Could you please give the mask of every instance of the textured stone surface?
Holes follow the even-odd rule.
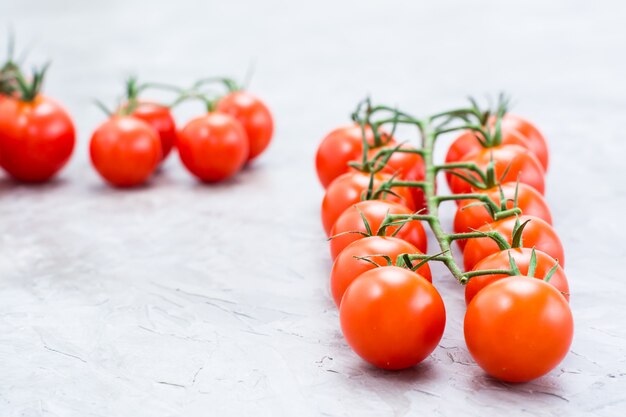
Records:
[[[624,119],[626,108],[624,3],[568,1],[470,2],[262,2],[37,1],[21,0],[0,3],[0,21],[15,25],[21,46],[33,45],[32,60],[54,59],[46,91],[66,104],[76,120],[80,143],[70,165],[55,182],[39,187],[21,187],[0,174],[0,416],[266,416],[289,415],[375,416],[432,415],[626,415],[626,323],[622,210],[626,201]],[[341,337],[337,314],[327,288],[330,260],[318,216],[322,193],[313,169],[314,149],[327,130],[345,122],[354,104],[366,94],[422,115],[461,104],[465,95],[493,93],[503,89],[514,95],[517,112],[535,120],[549,140],[552,153],[547,196],[566,249],[576,331],[570,354],[554,372],[528,385],[508,385],[488,379],[469,357],[462,338],[463,299],[461,290],[442,269],[436,269],[435,283],[444,296],[448,312],[447,328],[440,346],[420,367],[395,374],[372,369],[354,355]],[[277,133],[270,151],[232,182],[214,186],[199,185],[181,167],[175,154],[147,188],[122,192],[105,187],[89,166],[86,149],[89,134],[104,117],[91,103],[93,96],[112,102],[121,91],[122,78],[134,72],[147,79],[185,84],[205,74],[243,74],[253,59],[257,64],[251,89],[266,99],[276,114]],[[186,120],[202,109],[193,105],[179,109],[179,120]],[[445,225],[451,222],[451,209],[444,209]]]

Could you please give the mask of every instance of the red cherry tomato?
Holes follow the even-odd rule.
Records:
[[[38,95],[32,102],[21,101],[15,98],[5,96],[0,102],[0,165],[15,179],[26,182],[44,182],[53,177],[67,162],[72,154],[75,142],[75,130],[71,119],[67,112],[55,101],[43,95]]]
[[[551,224],[552,220],[550,210],[542,195],[532,187],[525,184],[506,183],[501,185],[508,208],[513,208],[513,200],[517,189],[517,207],[521,209],[522,214],[538,217]],[[462,200],[459,205],[454,220],[454,231],[457,233],[469,232],[494,221],[486,207],[481,205],[476,205],[479,200]],[[498,186],[487,190],[477,190],[476,193],[487,195],[496,205],[500,206],[500,191]],[[464,248],[466,240],[458,240],[459,247]]]
[[[502,130],[514,130],[520,133],[526,140],[528,144],[528,148],[535,154],[546,171],[548,169],[549,161],[549,150],[545,138],[537,128],[533,124],[519,116],[509,113],[507,113],[502,120]]]
[[[249,145],[249,151],[248,160],[251,160],[259,156],[268,146],[272,138],[273,132],[273,119],[270,111],[266,105],[259,99],[250,93],[243,91],[235,91],[223,97],[218,101],[216,109],[218,111],[232,116],[241,123],[245,130]]]
[[[525,227],[522,234],[522,247],[535,248],[558,260],[561,266],[565,265],[565,260],[563,246],[554,228],[542,219],[531,216],[522,215],[519,218],[520,223],[531,220]],[[500,251],[498,246],[495,241],[488,237],[474,238],[468,240],[463,254],[464,260],[464,266],[466,271],[470,270],[480,261],[490,255]],[[504,219],[483,226],[478,230],[484,232],[492,230],[499,232],[510,244],[512,241],[512,233],[516,220],[515,216],[510,218]]]
[[[366,271],[376,268],[375,264],[356,258],[359,257],[366,257],[381,266],[386,266],[387,262],[383,256],[370,256],[373,255],[385,255],[389,257],[395,265],[398,256],[402,254],[418,254],[422,252],[413,245],[402,239],[393,237],[370,236],[353,242],[344,249],[336,258],[332,268],[330,281],[331,292],[336,305],[340,306],[342,297],[346,290],[352,283],[356,279]],[[427,263],[415,270],[418,274],[430,282],[432,282],[432,277],[430,269]]]
[[[319,179],[324,188],[327,188],[336,178],[350,170],[349,162],[354,161],[361,162],[362,158],[363,146],[362,130],[360,125],[356,124],[336,129],[329,133],[322,141],[318,148],[316,156],[316,168]],[[367,125],[365,129],[367,143],[371,145],[374,143],[374,137],[372,129]],[[385,136],[384,140],[387,142],[391,139]]]
[[[520,276],[501,279],[486,287],[475,296],[468,306],[464,322],[464,333],[468,349],[473,358],[484,371],[493,377],[510,382],[524,382],[532,380],[548,373],[560,363],[567,353],[571,344],[573,333],[573,318],[567,301],[554,287],[543,281]]]
[[[161,144],[162,161],[166,159],[177,140],[177,132],[176,125],[169,108],[160,104],[148,102],[140,102],[131,115],[147,123],[157,131]]]
[[[349,207],[360,201],[368,188],[370,181],[370,174],[360,172],[356,171],[352,171],[342,175],[335,179],[327,189],[322,204],[321,214],[323,226],[325,231],[328,236],[332,227],[339,216]],[[413,210],[414,206],[411,194],[408,188],[404,187],[394,187],[393,190],[398,196],[386,193],[380,197],[384,200],[398,202]],[[383,174],[377,173],[374,178],[374,190],[378,189],[382,183],[391,178],[389,174]]]
[[[367,271],[358,277],[347,289],[342,299],[340,309],[340,319],[342,330],[347,342],[358,355],[376,367],[393,370],[411,367],[421,362],[435,349],[443,334],[446,318],[444,304],[435,287],[421,276],[407,269],[391,266],[386,266]]]
[[[239,172],[248,159],[249,147],[248,140],[244,129],[240,123],[230,115],[219,113],[210,113],[191,120],[180,132],[177,144],[180,158],[186,168],[201,181],[210,182],[220,181],[228,178]]]
[[[538,160],[529,150],[517,145],[503,145],[498,147],[481,149],[480,151],[467,155],[462,160],[462,162],[473,162],[484,171],[493,157],[495,165],[495,172],[496,176],[502,183],[519,181],[533,187],[542,194],[544,194],[545,188],[545,173]],[[451,191],[455,194],[469,193],[472,189],[471,185],[461,178],[454,176],[451,181],[450,186]],[[469,175],[476,177],[473,173]],[[502,176],[506,171],[506,176]]]
[[[155,170],[161,160],[161,144],[157,131],[145,122],[132,116],[114,116],[105,122],[93,133],[90,144],[90,154],[93,165],[99,174],[109,183],[118,187],[130,187],[143,184]]]
[[[473,271],[482,270],[509,269],[510,267],[509,254],[515,262],[521,274],[525,276],[528,275],[531,257],[532,257],[532,249],[526,248],[517,248],[495,253],[483,259],[474,266]],[[490,274],[472,277],[465,287],[465,300],[468,305],[477,293],[487,286],[498,280],[509,277],[508,275],[500,274]],[[540,250],[535,250],[536,262],[536,266],[534,277],[538,279],[544,279],[552,268],[557,264],[556,260]],[[549,281],[550,285],[554,286],[569,302],[569,287],[567,278],[563,269],[559,265]]]
[[[346,209],[339,217],[331,230],[330,236],[334,236],[330,242],[330,247],[332,259],[334,259],[349,245],[353,242],[363,238],[364,236],[358,233],[345,233],[348,232],[361,232],[366,233],[367,230],[361,215],[365,216],[373,235],[377,234],[379,229],[387,214],[404,214],[409,215],[413,212],[399,203],[379,200],[368,200],[359,202]],[[427,237],[422,224],[418,221],[410,221],[402,227],[396,236],[414,245],[423,253],[427,251]],[[391,235],[399,228],[396,226],[386,228],[386,236]]]

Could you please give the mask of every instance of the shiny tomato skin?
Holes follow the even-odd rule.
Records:
[[[532,220],[525,226],[522,236],[522,241],[523,247],[535,248],[544,252],[553,258],[558,260],[560,265],[564,268],[565,264],[564,250],[561,241],[553,227],[543,220],[536,217],[523,215],[518,217],[521,224],[528,220]],[[465,271],[469,271],[480,261],[490,255],[500,251],[498,245],[490,237],[469,238],[463,253]],[[516,220],[515,216],[510,218],[504,219],[485,225],[477,230],[484,232],[492,230],[496,231],[502,234],[510,244],[512,240],[512,233]]]
[[[90,144],[90,155],[92,163],[97,172],[110,184],[117,187],[132,187],[145,183],[161,161],[161,143],[157,131],[145,122],[132,116],[113,116],[97,128],[92,136]]]
[[[392,262],[395,264],[398,256],[404,254],[418,254],[423,252],[410,243],[400,238],[392,237],[370,236],[353,242],[349,245],[338,255],[333,264],[330,281],[331,292],[336,305],[339,308],[343,295],[352,282],[365,272],[377,267],[371,263],[354,257],[366,257],[381,266],[388,266],[387,261],[381,256],[369,256],[372,255],[385,255],[391,258]],[[432,275],[428,262],[416,270],[418,274],[427,280],[432,283]]]
[[[352,171],[341,175],[332,182],[327,189],[322,203],[321,214],[323,227],[328,237],[332,227],[339,216],[348,208],[360,201],[368,188],[370,181],[370,174],[364,173],[357,171]],[[414,206],[411,194],[408,188],[404,187],[399,187],[392,190],[400,197],[390,194],[386,194],[380,198],[387,201],[399,202],[413,211]],[[391,178],[388,174],[375,174],[374,183],[374,189],[377,189],[382,183]]]
[[[165,160],[175,145],[177,140],[177,130],[175,121],[168,107],[157,103],[147,102],[140,102],[131,115],[142,120],[154,128],[158,133],[161,144],[161,150],[162,160]]]
[[[180,158],[187,170],[200,180],[204,182],[215,182],[227,179],[231,177],[241,170],[248,159],[249,143],[243,126],[231,116],[223,113],[213,112],[196,118],[190,121],[179,133],[177,145]]]
[[[70,116],[61,105],[52,99],[39,94],[32,102],[26,102],[10,97],[4,97],[0,102],[0,165],[16,180],[34,183],[47,181],[60,171],[71,157],[75,143],[75,128]]]
[[[338,177],[350,170],[349,162],[353,161],[362,162],[363,145],[362,130],[360,125],[356,124],[351,125],[338,128],[330,132],[322,141],[317,149],[316,158],[316,170],[321,184],[326,188]],[[374,136],[371,128],[368,125],[365,129],[366,139],[369,145],[374,144]]]
[[[526,140],[528,144],[528,147],[537,157],[546,171],[547,171],[549,164],[549,150],[545,138],[536,126],[527,120],[515,114],[507,113],[502,120],[502,128],[508,130],[514,130],[520,133]]]
[[[358,277],[347,289],[341,301],[340,312],[341,327],[347,342],[356,353],[369,363],[380,368],[394,370],[411,367],[423,361],[437,346],[443,334],[446,320],[444,303],[434,286],[421,276],[407,269],[391,266],[370,269]]]
[[[357,231],[365,233],[367,230],[363,221],[361,214],[366,218],[373,234],[376,235],[387,214],[403,214],[410,215],[413,211],[398,203],[380,200],[369,200],[359,202],[348,208],[338,217],[331,230],[330,235],[332,238],[330,242],[331,257],[334,259],[351,243],[364,237],[363,235],[356,233],[344,233]],[[423,227],[420,221],[410,221],[400,229],[396,236],[410,243],[415,246],[424,254],[427,249],[427,236]],[[390,236],[399,228],[395,226],[386,229],[386,235]]]
[[[484,171],[493,157],[495,168],[496,178],[503,183],[510,182],[517,182],[518,178],[520,183],[524,183],[533,187],[543,195],[545,191],[545,173],[538,159],[527,149],[517,145],[504,145],[492,148],[484,148],[476,152],[466,155],[460,162],[473,162]],[[472,186],[467,182],[461,178],[455,176],[451,179],[450,186],[451,191],[455,194],[468,193],[472,191]],[[506,176],[502,176],[506,171]],[[507,172],[507,167],[510,167]]]
[[[274,129],[273,117],[269,109],[264,102],[255,96],[245,91],[236,91],[228,94],[220,99],[217,104],[216,111],[231,115],[242,124],[249,142],[249,150],[248,161],[253,160],[266,150],[271,141]]]
[[[538,217],[552,225],[552,219],[549,207],[542,195],[532,187],[522,183],[518,185],[514,183],[506,183],[501,185],[507,204],[507,208],[513,208],[513,200],[517,189],[517,207],[521,209],[522,214]],[[489,212],[483,205],[475,205],[479,200],[462,200],[458,206],[454,219],[454,229],[455,233],[463,233],[478,229],[484,225],[494,221]],[[476,190],[475,193],[484,194],[488,196],[493,202],[500,206],[500,191],[498,186],[487,190]],[[466,240],[456,240],[461,248],[465,248]]]
[[[567,301],[554,287],[541,280],[520,276],[501,279],[486,287],[476,295],[467,307],[464,323],[464,331],[466,343],[471,356],[486,373],[498,379],[509,382],[526,382],[547,374],[559,364],[568,352],[573,336],[573,318]]]
[[[527,248],[517,248],[495,253],[485,258],[476,264],[472,270],[510,269],[509,254],[515,262],[521,274],[527,276],[533,249]],[[508,275],[500,274],[490,274],[472,277],[465,287],[465,298],[466,304],[469,304],[476,294],[484,288],[496,281],[508,277]],[[540,250],[535,250],[536,262],[536,266],[534,277],[538,279],[544,279],[552,268],[557,264],[556,260]],[[569,288],[568,281],[563,268],[559,265],[549,281],[550,285],[554,286],[569,302]]]

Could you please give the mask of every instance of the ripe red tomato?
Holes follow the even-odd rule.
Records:
[[[443,300],[433,285],[419,275],[407,269],[391,266],[386,266],[367,271],[358,277],[347,289],[342,299],[340,309],[340,320],[343,333],[348,343],[357,354],[372,365],[385,369],[401,369],[413,366],[425,359],[436,347],[443,334],[446,318]]]
[[[148,102],[140,102],[131,115],[147,123],[157,131],[161,144],[161,150],[162,160],[165,160],[172,148],[176,144],[177,136],[177,131],[174,119],[168,107],[160,104]]]
[[[550,210],[542,195],[532,187],[525,184],[506,183],[501,185],[504,196],[507,201],[507,208],[513,208],[513,202],[517,186],[517,205],[521,210],[523,214],[538,217],[551,224],[552,220]],[[481,205],[475,205],[479,200],[462,200],[457,209],[454,220],[454,231],[457,233],[469,232],[494,221],[486,207]],[[477,190],[476,193],[484,194],[488,196],[496,205],[500,206],[500,191],[498,186],[487,190]],[[466,240],[458,240],[459,247],[464,248]]]
[[[340,306],[343,295],[352,282],[365,272],[377,267],[373,264],[355,257],[366,257],[381,266],[387,266],[387,261],[381,256],[370,256],[373,255],[387,255],[395,265],[398,256],[402,254],[416,254],[423,253],[413,245],[402,239],[393,237],[372,236],[363,238],[353,242],[344,249],[336,258],[332,268],[330,282],[331,292],[336,305]],[[426,263],[418,268],[416,272],[421,276],[432,283],[432,277],[429,265]]]
[[[316,168],[319,179],[324,188],[327,188],[336,178],[350,170],[349,161],[355,161],[360,162],[362,158],[363,146],[361,125],[354,124],[333,130],[323,139],[318,148],[316,156]],[[374,136],[371,127],[366,126],[365,130],[367,143],[371,145],[374,143]],[[384,140],[389,141],[389,137]]]
[[[565,260],[563,246],[554,228],[542,219],[531,216],[522,215],[518,218],[521,224],[527,220],[531,220],[524,228],[522,236],[522,241],[523,247],[535,248],[558,260],[561,266],[565,265]],[[463,254],[464,260],[464,266],[466,271],[470,270],[480,261],[490,255],[500,251],[498,246],[495,241],[488,237],[474,238],[468,240]],[[512,233],[517,218],[513,217],[504,219],[483,226],[477,230],[484,232],[492,230],[496,231],[503,235],[510,244],[512,241]]]
[[[0,102],[0,165],[15,179],[26,182],[41,182],[49,180],[66,164],[72,154],[75,142],[75,130],[71,119],[67,112],[55,101],[43,95],[39,95],[32,101],[28,102],[5,96]]]
[[[223,113],[214,112],[192,119],[180,132],[177,144],[180,158],[186,168],[201,181],[208,182],[220,181],[228,178],[239,172],[248,159],[249,145],[245,130],[241,124],[231,116]]]
[[[495,253],[485,258],[476,264],[472,270],[509,269],[510,267],[509,254],[515,262],[521,274],[527,276],[533,249],[527,248],[517,248]],[[465,296],[466,304],[469,304],[476,294],[488,285],[501,279],[508,277],[508,275],[500,274],[491,274],[472,277],[465,287]],[[538,279],[544,279],[550,270],[557,264],[556,260],[540,250],[535,250],[536,262],[536,266],[534,277]],[[553,286],[569,300],[569,287],[567,278],[564,271],[560,264],[548,282]]]
[[[105,122],[93,133],[90,144],[90,154],[93,165],[99,174],[109,183],[118,187],[130,187],[143,184],[155,170],[161,160],[161,144],[157,131],[145,122],[132,116],[114,116]]]
[[[245,91],[236,91],[226,95],[218,101],[216,111],[230,115],[240,122],[245,130],[249,145],[249,151],[248,160],[252,160],[261,154],[268,146],[272,138],[273,132],[273,119],[270,111],[266,105],[260,99]]]
[[[549,372],[558,365],[568,352],[573,337],[573,318],[567,301],[554,287],[541,280],[519,276],[501,279],[486,287],[476,295],[467,308],[464,323],[465,340],[470,354],[482,369],[493,377],[510,382],[526,382],[539,377]]]
[[[335,179],[327,189],[322,204],[321,213],[323,226],[325,231],[328,236],[332,227],[339,216],[348,208],[360,201],[363,195],[368,188],[370,180],[370,174],[353,171],[344,174]],[[408,188],[404,187],[394,187],[392,191],[400,197],[387,193],[380,198],[389,201],[399,202],[406,206],[411,210],[415,210],[411,194]],[[374,185],[374,189],[379,188],[382,183],[392,177],[387,174],[380,174],[375,174]]]
[[[351,243],[364,237],[363,235],[356,233],[342,233],[358,231],[366,233],[367,229],[361,216],[362,215],[366,218],[371,230],[372,234],[376,235],[387,214],[404,214],[409,215],[413,213],[410,210],[401,204],[393,202],[378,200],[368,200],[359,202],[348,208],[339,216],[332,229],[330,235],[334,236],[330,242],[331,257],[334,259]],[[427,249],[427,237],[424,229],[420,221],[410,221],[402,227],[396,236],[416,246],[423,254]],[[395,226],[386,228],[386,235],[390,236],[399,228]]]
[[[502,146],[491,148],[485,148],[465,156],[461,162],[474,162],[484,171],[493,157],[495,165],[495,170],[496,178],[501,180],[502,183],[511,182],[516,182],[519,175],[519,182],[530,185],[542,194],[544,194],[545,188],[545,173],[540,163],[534,155],[529,150],[517,145],[502,145]],[[451,179],[450,186],[451,191],[455,194],[469,193],[472,189],[471,184],[456,176]],[[472,173],[470,175],[477,177],[476,174]],[[506,171],[506,176],[502,177]]]
[[[507,113],[502,120],[502,130],[514,130],[519,132],[526,140],[529,148],[538,158],[545,170],[547,170],[549,163],[549,150],[545,138],[537,128],[530,122],[519,116],[509,113]]]

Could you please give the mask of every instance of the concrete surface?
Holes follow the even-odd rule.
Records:
[[[572,1],[468,2],[208,1],[159,2],[110,0],[105,2],[22,0],[0,3],[0,34],[12,23],[19,35],[19,47],[31,47],[31,62],[54,59],[46,90],[65,104],[76,120],[80,144],[70,165],[55,182],[39,187],[21,186],[0,175],[0,416],[246,416],[563,415],[626,416],[626,282],[622,271],[625,254],[623,212],[626,201],[624,119],[626,112],[625,3]],[[441,345],[420,367],[396,374],[372,369],[353,354],[343,340],[327,286],[330,262],[317,211],[323,194],[313,171],[315,146],[327,131],[345,122],[354,104],[366,94],[422,115],[461,104],[467,94],[493,94],[507,90],[516,98],[516,111],[536,121],[549,140],[552,153],[547,196],[566,249],[577,333],[569,355],[553,373],[530,384],[510,385],[491,380],[471,361],[462,339],[463,291],[439,268],[434,281],[446,300],[448,323]],[[275,113],[278,131],[270,151],[232,182],[214,186],[198,185],[181,167],[175,154],[147,188],[119,192],[103,185],[88,163],[86,147],[91,132],[104,117],[90,101],[94,96],[113,103],[127,74],[135,73],[146,79],[185,84],[208,73],[242,76],[252,61],[257,63],[251,90],[266,99]],[[183,122],[202,109],[192,104],[178,111]],[[450,224],[449,208],[443,222]]]

